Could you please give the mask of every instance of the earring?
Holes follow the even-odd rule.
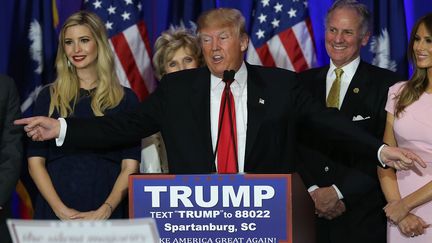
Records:
[[[67,59],[67,65],[69,69],[70,67],[71,69],[72,65],[69,59]]]

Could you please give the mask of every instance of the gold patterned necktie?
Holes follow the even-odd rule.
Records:
[[[331,107],[339,109],[339,98],[341,83],[341,77],[343,73],[343,71],[341,68],[337,68],[334,70],[336,75],[336,79],[334,80],[328,95],[326,103],[327,107]]]

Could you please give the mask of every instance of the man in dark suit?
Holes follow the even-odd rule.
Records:
[[[344,151],[341,144],[327,143],[321,139],[313,139],[314,134],[306,132],[302,136],[302,141],[308,147],[300,149],[301,161],[299,171],[316,205],[317,242],[324,243],[366,242],[386,242],[386,218],[383,209],[385,202],[377,176],[376,167],[365,158]],[[299,75],[302,82],[319,100],[324,105],[330,106],[330,95],[336,75],[335,70],[342,69],[339,92],[339,100],[334,108],[339,109],[341,114],[351,120],[353,124],[368,132],[378,139],[382,139],[386,117],[385,107],[388,89],[395,81],[401,80],[396,74],[388,70],[377,67],[361,61],[359,56],[361,47],[367,44],[369,36],[370,15],[365,5],[350,1],[337,1],[328,11],[326,19],[326,50],[330,57],[330,66],[308,70]]]
[[[58,143],[66,146],[97,147],[110,147],[129,144],[160,130],[166,144],[170,173],[209,173],[218,171],[215,152],[218,141],[218,126],[219,108],[224,87],[222,80],[225,70],[235,70],[235,80],[230,87],[235,102],[238,172],[267,173],[282,173],[292,171],[292,164],[295,158],[296,128],[299,121],[310,124],[311,128],[323,133],[331,140],[339,140],[351,145],[351,151],[371,157],[379,164],[376,153],[380,149],[379,157],[388,165],[402,169],[408,169],[415,161],[422,164],[421,159],[409,151],[388,146],[383,147],[380,141],[360,131],[333,111],[318,104],[301,86],[293,72],[281,69],[249,65],[243,61],[243,56],[247,48],[249,39],[246,33],[244,18],[237,9],[215,9],[201,15],[198,21],[198,31],[207,67],[168,74],[164,76],[157,90],[146,99],[136,110],[113,116],[107,116],[84,121],[71,118],[56,120],[44,117],[35,117],[16,121],[16,124],[26,124],[25,129],[28,136],[37,141],[56,138]],[[340,122],[338,128],[332,125]]]
[[[16,88],[13,80],[0,74],[0,179],[0,242],[12,242],[9,235],[6,223],[6,219],[11,217],[11,208],[10,201],[11,195],[16,186],[21,170],[22,156],[23,152],[22,145],[22,132],[20,128],[13,125],[13,121],[20,117],[20,102]]]

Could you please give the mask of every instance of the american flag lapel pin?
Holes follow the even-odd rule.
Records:
[[[265,104],[265,100],[261,98],[259,98],[259,104]]]

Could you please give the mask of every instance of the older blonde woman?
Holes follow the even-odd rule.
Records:
[[[154,49],[155,53],[153,57],[153,63],[156,73],[157,78],[161,79],[163,75],[181,70],[195,68],[202,66],[203,62],[201,48],[196,36],[189,30],[182,28],[172,28],[160,34],[162,35],[156,40]],[[146,138],[142,141],[141,164],[141,172],[148,173],[167,173],[168,169],[167,158],[164,144],[160,133],[158,133]]]

